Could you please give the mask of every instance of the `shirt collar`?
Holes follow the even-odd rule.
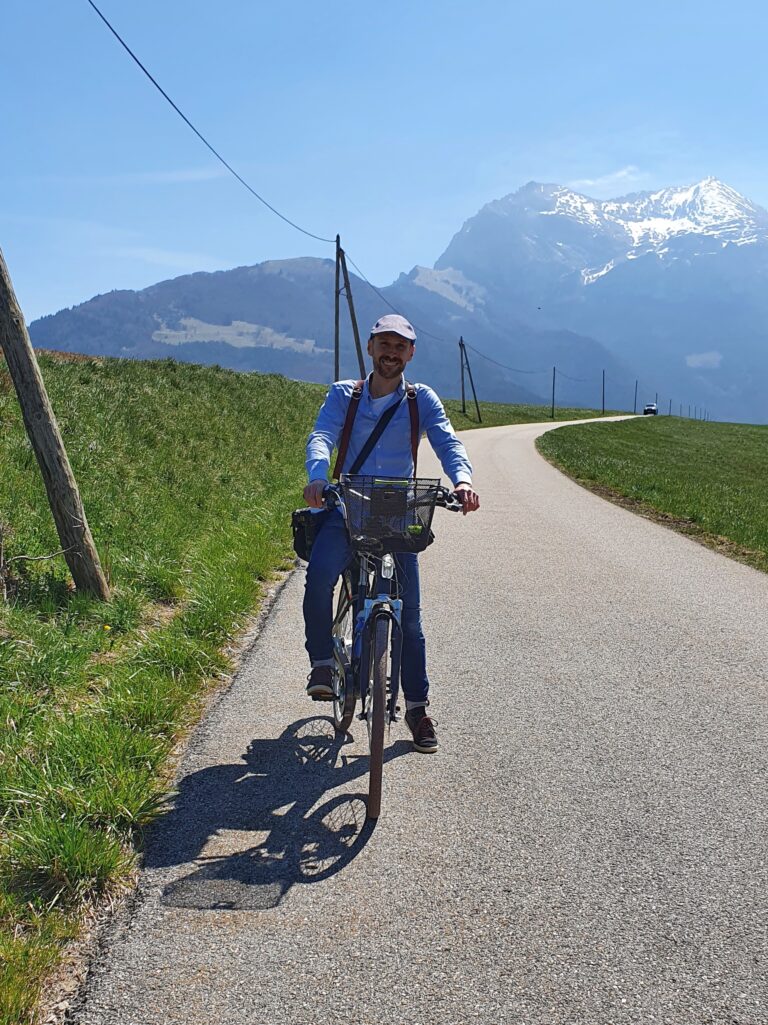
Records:
[[[372,371],[366,378],[364,386],[364,393],[369,401],[373,401],[370,391],[370,383],[372,376]],[[397,389],[392,394],[397,394],[401,396],[405,393],[405,379],[404,375],[402,375]]]

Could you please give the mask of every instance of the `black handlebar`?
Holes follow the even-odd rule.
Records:
[[[452,512],[463,512],[463,504],[458,493],[440,485],[429,489],[429,497],[434,496],[435,506],[440,507]],[[322,496],[326,509],[332,509],[339,505],[340,499],[340,494],[337,484],[328,484],[323,489]]]

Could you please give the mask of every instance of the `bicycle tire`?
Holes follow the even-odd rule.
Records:
[[[369,789],[367,810],[368,818],[377,819],[380,813],[382,790],[384,738],[387,695],[387,665],[389,650],[389,617],[382,615],[375,620],[373,641],[371,648],[371,660],[370,685],[367,720],[369,739],[370,758],[369,771]]]
[[[334,654],[336,677],[334,685],[333,714],[334,726],[337,732],[346,733],[349,729],[354,715],[356,696],[351,663],[351,654],[354,625],[354,603],[350,597],[354,592],[354,584],[351,574],[345,572],[343,576],[333,624]]]

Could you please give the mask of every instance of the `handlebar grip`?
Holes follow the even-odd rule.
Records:
[[[451,492],[446,498],[445,508],[450,511],[458,512],[463,511],[464,506],[461,500],[458,496],[456,492]]]
[[[327,509],[334,509],[339,503],[339,494],[337,488],[329,483],[323,488],[322,496],[324,504]]]
[[[463,511],[463,504],[456,491],[450,491],[446,488],[441,488],[435,504],[447,510],[456,512]]]

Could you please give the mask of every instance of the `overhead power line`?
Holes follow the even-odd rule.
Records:
[[[93,10],[125,51],[180,118],[230,174],[257,200],[285,223],[306,236],[320,242],[335,245],[337,239],[324,237],[310,231],[289,218],[269,202],[247,182],[198,129],[174,101],[105,16],[93,0],[86,0]],[[541,370],[526,370],[509,366],[489,356],[474,346],[465,342],[466,348],[470,349],[481,358],[511,373],[526,375],[549,373],[549,368]],[[347,252],[347,258],[360,277],[388,308],[397,314],[403,315],[369,279]],[[415,330],[422,336],[449,345],[454,344],[452,340],[432,333],[414,324]],[[584,378],[574,378],[559,371],[560,376],[565,377],[572,381],[583,383],[589,380]]]
[[[400,312],[367,277],[351,257],[347,254],[350,263],[358,273],[363,280],[386,305],[396,314],[403,316]],[[412,325],[417,332],[421,335],[446,344],[453,344],[455,343],[443,337],[435,335],[421,328],[411,321]]]
[[[563,377],[571,381],[579,383],[589,383],[592,379],[588,378],[573,377],[567,374],[560,370],[558,370],[558,376]]]
[[[514,373],[525,374],[534,374],[550,373],[550,368],[538,370],[525,370],[511,367],[488,356],[470,344],[465,342],[466,348],[470,349],[484,359],[502,368]]]
[[[145,75],[175,111],[206,147],[235,178],[260,202],[283,221],[306,236],[324,243],[335,244],[335,239],[322,237],[302,227],[283,214],[258,193],[225,159],[196,127],[171,98],[124,40],[97,6],[92,0],[86,0],[109,30]]]

